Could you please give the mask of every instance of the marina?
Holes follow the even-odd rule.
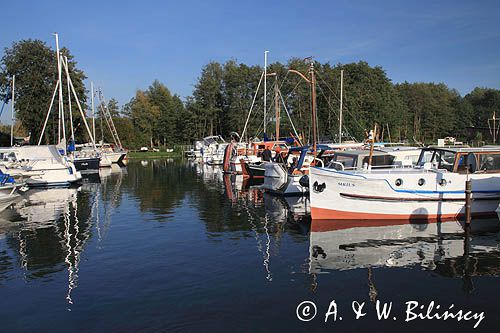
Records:
[[[500,143],[500,40],[498,21],[500,5],[490,1],[346,2],[245,2],[94,1],[79,3],[11,2],[5,3],[0,48],[0,332],[453,332],[497,332],[500,324]]]

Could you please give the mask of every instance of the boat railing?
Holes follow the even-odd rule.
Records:
[[[369,166],[365,165],[361,168],[355,167],[344,167],[342,163],[332,161],[332,163],[336,166],[338,165],[343,167],[340,169],[334,167],[332,167],[340,171],[362,171],[379,170],[383,170],[388,172],[392,172],[398,170],[404,169],[407,170],[411,169],[415,169],[415,165],[380,165],[368,167]],[[331,164],[330,164],[329,168],[332,168]]]

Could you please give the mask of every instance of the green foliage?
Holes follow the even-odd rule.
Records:
[[[344,71],[343,118],[343,139],[352,138],[363,141],[366,132],[377,122],[381,129],[379,140],[430,142],[448,136],[471,140],[487,138],[488,120],[496,113],[500,118],[500,90],[477,87],[463,98],[454,90],[441,83],[411,83],[393,84],[383,68],[361,61],[357,63],[335,64],[313,62],[317,83],[317,111],[319,138],[330,141],[338,141],[339,127],[340,71]],[[264,137],[263,82],[255,95],[263,70],[261,66],[249,66],[230,59],[227,63],[210,62],[202,69],[192,94],[183,101],[157,79],[144,91],[138,90],[133,98],[120,110],[117,100],[111,98],[107,105],[123,144],[131,148],[138,148],[145,145],[171,147],[177,144],[190,144],[194,140],[209,135],[219,134],[228,139],[232,131],[242,134],[254,97],[255,101],[245,137]],[[16,76],[17,135],[25,135],[22,131],[30,132],[32,144],[38,140],[57,79],[57,64],[55,52],[40,40],[22,40],[5,49],[0,68],[0,98],[10,98],[9,94],[12,74]],[[292,58],[285,64],[277,62],[269,65],[267,80],[267,117],[265,123],[268,138],[275,136],[276,119],[275,115],[276,87],[281,91],[286,107],[295,126],[306,142],[311,140],[311,86],[303,78],[288,69],[295,69],[310,79],[310,62],[303,59]],[[83,82],[86,78],[67,49],[61,49],[62,53],[68,57],[71,77],[83,109],[86,109],[86,93]],[[75,99],[71,96],[73,124],[77,141],[87,141],[88,139]],[[57,137],[57,100],[44,137],[45,143],[53,143]],[[96,138],[112,143],[112,136],[98,111],[96,122]],[[278,96],[280,110],[280,137],[287,136],[292,132],[292,125]],[[69,110],[66,78],[63,74],[64,108]],[[470,132],[471,125],[483,129],[483,133]]]
[[[462,112],[467,112],[459,102],[460,97],[457,91],[452,90],[442,83],[438,84],[432,83],[415,83],[411,84],[406,82],[396,86],[408,109],[408,117],[409,123],[413,125],[411,128],[405,128],[407,135],[416,141],[427,142],[434,142],[439,138],[456,135],[457,129],[461,130],[462,124],[457,123]],[[459,112],[458,107],[463,108]]]
[[[49,107],[51,98],[57,81],[57,58],[55,52],[42,41],[29,39],[13,43],[11,47],[5,49],[1,62],[0,79],[0,95],[5,96],[9,94],[12,76],[16,75],[16,117],[21,121],[22,125],[31,135],[31,143],[37,143]],[[76,63],[67,48],[60,51],[68,58],[70,75],[81,104],[85,110],[86,104],[85,90],[83,82],[86,78],[84,73],[76,67]],[[54,142],[57,135],[57,102],[56,100],[45,134],[45,143]],[[84,137],[83,126],[78,126],[81,122],[81,117],[79,113],[75,99],[72,95],[72,109],[73,123],[77,128],[76,137]],[[68,110],[68,101],[67,82],[63,74],[63,96],[65,110]],[[69,134],[69,123],[66,128]]]
[[[476,88],[464,97],[465,101],[469,103],[474,111],[472,116],[470,120],[474,126],[481,127],[487,126],[488,119],[492,118],[494,111],[497,117],[500,117],[500,90],[485,88]]]

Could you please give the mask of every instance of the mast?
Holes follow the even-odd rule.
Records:
[[[57,61],[58,71],[59,91],[59,129],[58,136],[59,144],[61,141],[60,130],[62,124],[62,134],[64,141],[66,141],[64,121],[63,95],[62,86],[62,73],[60,53],[59,49],[59,45],[58,34],[54,33],[56,41],[56,47]],[[66,156],[66,142],[64,142],[64,153]]]
[[[311,100],[312,116],[313,138],[313,145],[314,157],[316,158],[317,135],[316,130],[316,80],[314,72],[314,63],[311,59],[310,72],[311,78],[310,82],[311,86]]]
[[[275,140],[279,142],[280,134],[279,130],[280,126],[280,109],[279,92],[278,81],[277,76],[276,74],[275,87],[275,108],[276,116],[275,114],[276,121]]]
[[[267,55],[269,51],[265,51],[264,54],[264,122],[263,126],[264,136],[266,136],[266,124],[267,104],[267,59]]]
[[[11,139],[10,144],[11,142],[11,148],[13,145],[13,131],[15,116],[14,118],[15,102],[15,75],[13,75],[12,80],[12,86],[11,105],[11,122],[12,120],[11,127]]]
[[[340,86],[340,100],[339,119],[339,138],[338,142],[341,143],[342,143],[342,133],[343,113],[343,70],[341,70],[340,75],[341,73]]]
[[[64,57],[66,70],[67,82],[68,97],[68,101],[69,111],[68,109],[70,121],[71,137],[73,144],[75,144],[74,129],[73,125],[72,112],[71,99],[70,80],[68,66],[68,61],[67,57]]]
[[[95,120],[95,116],[94,99],[94,92],[93,83],[91,80],[91,100],[92,118],[92,122],[93,136],[95,140],[97,140],[96,135]]]
[[[71,79],[69,75],[69,71],[68,64],[63,62],[67,75],[70,86],[72,92],[77,105],[84,124],[88,134],[92,142],[94,150],[96,149],[95,145],[95,141],[92,135],[92,133],[89,127],[84,113],[80,103],[73,84]]]
[[[310,79],[305,76],[305,75],[298,71],[293,69],[289,69],[288,71],[296,74],[300,76],[305,81],[310,84],[311,92],[311,110],[312,116],[313,138],[312,137],[313,145],[313,150],[314,158],[316,158],[317,139],[316,122],[316,80],[314,70],[314,63],[310,57],[305,59],[311,59],[310,67],[309,71]],[[282,96],[283,105],[285,105]],[[286,111],[286,105],[285,108]]]

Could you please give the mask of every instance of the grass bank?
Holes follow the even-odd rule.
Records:
[[[131,159],[150,159],[159,158],[176,157],[180,157],[180,156],[179,152],[173,151],[175,152],[165,152],[159,151],[161,152],[128,152],[128,158]]]

